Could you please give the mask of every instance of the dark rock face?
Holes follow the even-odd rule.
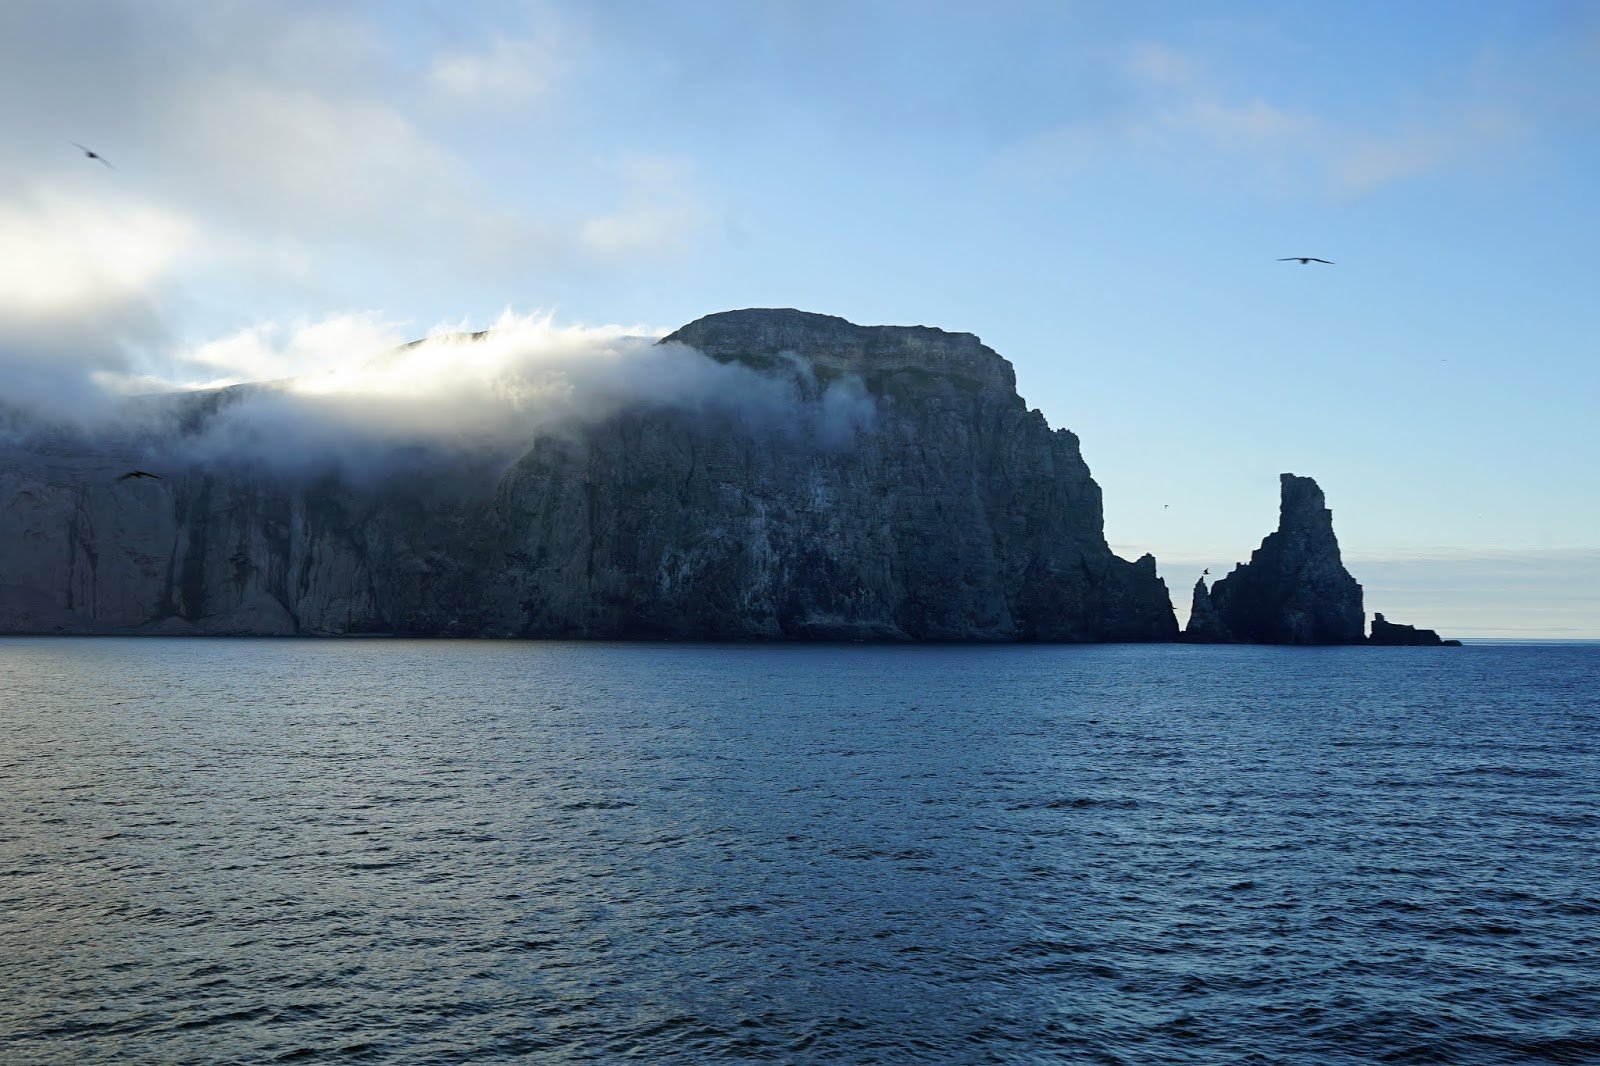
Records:
[[[1442,640],[1436,631],[1386,621],[1382,612],[1374,615],[1368,643],[1375,645],[1398,646],[1461,646],[1460,640]]]
[[[1201,642],[1232,641],[1271,644],[1349,644],[1365,642],[1362,588],[1343,567],[1329,512],[1320,489],[1312,479],[1285,473],[1280,476],[1281,498],[1279,526],[1252,555],[1249,564],[1241,564],[1211,587],[1207,604],[1200,603],[1204,584],[1196,588],[1199,626],[1192,620],[1185,639]]]
[[[1180,639],[1192,643],[1236,643],[1237,639],[1223,622],[1213,605],[1210,592],[1206,585],[1205,580],[1202,576],[1197,581],[1193,591],[1191,610],[1188,622]]]
[[[640,406],[591,425],[534,438],[512,462],[364,486],[193,468],[158,480],[116,481],[137,457],[110,450],[0,452],[0,632],[398,633],[472,636],[1103,641],[1175,639],[1176,620],[1151,556],[1132,563],[1114,556],[1104,540],[1100,493],[1070,432],[1052,429],[1017,396],[1010,364],[973,336],[920,327],[869,327],[791,310],[750,310],[707,316],[667,338],[780,379],[791,402],[782,411]]]

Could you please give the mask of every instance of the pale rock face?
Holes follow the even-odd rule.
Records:
[[[642,637],[701,639],[1170,640],[1177,635],[1170,602],[1150,556],[1132,563],[1112,555],[1104,540],[1100,496],[1071,433],[1051,428],[1016,395],[1011,365],[972,336],[919,327],[860,327],[836,318],[786,310],[751,310],[707,316],[667,339],[792,380],[801,400],[785,410],[637,408],[593,425],[538,437],[516,461],[361,486],[193,468],[155,479],[116,481],[139,457],[102,448],[9,450],[0,459],[0,631]]]

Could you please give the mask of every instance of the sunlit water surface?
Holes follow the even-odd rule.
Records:
[[[1146,647],[760,647],[427,641],[0,640],[0,1058],[8,1062],[346,1060],[929,1062],[1586,1062],[1600,1059],[1600,646],[1470,646],[1459,650]]]

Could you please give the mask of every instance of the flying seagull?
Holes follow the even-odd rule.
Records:
[[[1296,261],[1303,265],[1313,262],[1323,263],[1329,265],[1334,265],[1333,261],[1323,259],[1315,257],[1282,257],[1276,261]]]
[[[116,169],[105,157],[77,142],[69,142],[82,151],[87,158],[93,160],[97,160],[107,167],[112,169]]]
[[[134,470],[123,474],[116,478],[116,482],[121,482],[131,479],[140,479],[144,478],[161,479],[160,475],[141,470]]]

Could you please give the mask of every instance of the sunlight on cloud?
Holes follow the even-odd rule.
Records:
[[[557,326],[549,314],[521,315],[507,311],[485,332],[440,327],[418,342],[400,343],[396,327],[373,315],[344,315],[290,329],[264,324],[185,353],[182,363],[204,379],[187,382],[190,388],[275,376],[271,387],[235,391],[210,415],[203,431],[174,443],[189,461],[250,464],[299,473],[334,470],[362,479],[420,460],[419,447],[432,456],[518,454],[540,435],[600,421],[634,407],[719,411],[747,426],[780,433],[807,433],[827,447],[844,446],[875,419],[875,404],[854,377],[822,387],[807,372],[763,373],[739,362],[722,363],[684,345],[657,343],[663,330],[617,326]]]
[[[277,380],[331,372],[348,361],[369,359],[376,353],[399,346],[404,340],[396,327],[371,314],[342,315],[290,330],[277,323],[259,324],[195,348],[183,355],[184,361],[215,372],[218,376],[182,383],[187,387],[217,387],[244,382]]]
[[[118,210],[53,198],[34,211],[12,205],[0,206],[0,313],[31,317],[62,316],[101,307],[140,293],[170,273],[194,241],[190,225],[175,215],[145,206]]]
[[[266,430],[293,411],[301,430],[317,422],[320,434],[354,434],[373,439],[485,440],[527,432],[559,421],[597,419],[638,400],[667,403],[703,392],[726,368],[689,349],[654,344],[663,330],[616,326],[557,326],[549,314],[521,315],[507,311],[489,330],[475,333],[440,326],[419,342],[404,343],[397,327],[375,315],[344,315],[290,329],[268,323],[187,352],[184,361],[196,370],[216,372],[218,376],[186,383],[190,388],[276,378],[282,388],[260,396],[234,415],[252,440],[270,442]]]

